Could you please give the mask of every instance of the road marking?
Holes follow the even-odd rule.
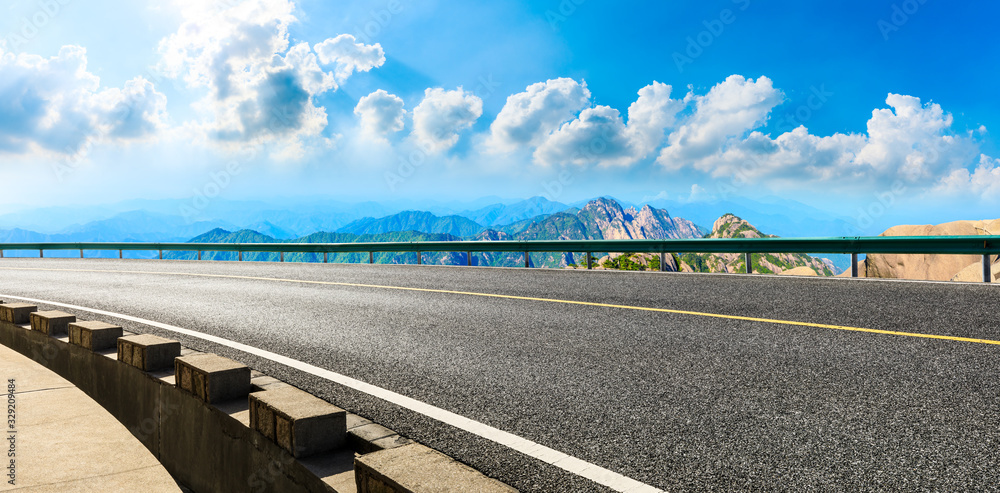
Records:
[[[362,381],[272,352],[196,331],[133,316],[107,311],[52,301],[0,294],[0,297],[41,304],[57,306],[130,321],[197,338],[225,346],[305,372],[378,398],[510,448],[528,456],[560,468],[568,472],[588,479],[616,491],[626,493],[662,493],[662,490],[524,438],[432,405]]]
[[[446,294],[576,305],[664,313],[795,326],[908,337],[994,345],[1000,345],[1000,341],[994,340],[932,334],[906,332],[837,325],[712,313],[671,309],[545,298],[437,289],[355,283],[231,275],[176,272],[85,269],[18,268],[0,266],[0,270],[46,271],[69,272],[141,274],[158,275],[188,276],[197,277],[254,280],[276,282],[353,287]]]

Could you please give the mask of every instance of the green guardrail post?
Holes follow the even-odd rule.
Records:
[[[369,251],[369,264],[373,264],[374,262],[374,253],[373,251]]]
[[[471,250],[470,252],[466,252],[467,254],[467,266],[472,266],[472,255]],[[2,254],[0,254],[0,258],[2,258]]]
[[[859,277],[858,256],[858,253],[851,253],[851,278],[855,278]]]
[[[525,269],[530,267],[530,261],[529,252],[525,250],[524,255],[524,265]]]
[[[419,251],[416,252],[417,256],[417,264],[420,265],[422,264],[422,253]]]
[[[982,257],[982,264],[983,282],[988,283],[992,282],[992,277],[990,255],[985,253]]]
[[[323,252],[324,258],[324,263],[328,263],[328,252]]]
[[[586,254],[587,269],[589,270],[592,269],[592,253],[588,251]]]
[[[746,273],[748,274],[753,274],[752,253],[748,252],[747,252],[745,253]]]

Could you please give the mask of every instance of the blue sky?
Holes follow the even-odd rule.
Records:
[[[930,0],[817,2],[745,0],[662,2],[575,0],[526,2],[251,0],[155,0],[132,2],[61,0],[10,0],[0,23],[0,175],[34,185],[9,189],[0,199],[2,207],[34,205],[42,189],[51,204],[92,204],[135,198],[186,198],[200,192],[233,199],[319,196],[353,200],[469,200],[484,196],[524,198],[541,194],[565,203],[605,194],[636,202],[656,197],[693,202],[738,196],[781,196],[849,216],[881,200],[916,223],[931,210],[935,219],[994,218],[1000,186],[1000,151],[992,134],[1000,127],[1000,99],[994,96],[1000,48],[989,24],[1000,11],[994,4]]]

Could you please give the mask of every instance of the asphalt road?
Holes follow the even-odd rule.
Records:
[[[996,490],[1000,484],[1000,345],[726,318],[751,317],[912,333],[1000,340],[997,287],[984,285],[755,276],[438,267],[117,260],[15,259],[0,259],[0,293],[77,304],[181,326],[278,353],[382,387],[509,432],[664,490]],[[163,334],[193,347],[233,357],[455,457],[524,491],[607,491],[596,484],[489,441],[364,394],[273,363],[199,340],[124,322],[128,330]],[[170,272],[260,277],[447,290],[711,313],[720,317],[557,302],[370,287],[165,274]]]

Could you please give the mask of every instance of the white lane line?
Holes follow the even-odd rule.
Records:
[[[573,474],[586,478],[619,492],[650,493],[663,492],[657,488],[513,434],[397,393],[365,382],[278,354],[215,336],[163,323],[123,314],[52,301],[0,294],[0,298],[7,298],[83,311],[130,321],[194,337],[225,346],[305,372],[378,398],[510,448],[523,454],[553,465]]]

